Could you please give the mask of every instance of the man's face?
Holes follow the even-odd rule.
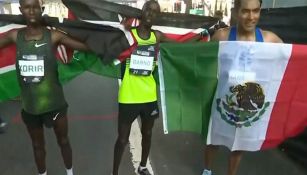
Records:
[[[142,23],[143,23],[148,26],[152,26],[152,24],[155,19],[160,12],[160,8],[158,4],[156,3],[150,3],[148,6],[143,9],[142,16]]]
[[[258,22],[260,17],[260,13],[261,9],[259,0],[241,0],[241,5],[237,11],[237,23],[239,28],[242,29],[244,30],[242,31],[250,32],[254,31]]]
[[[36,24],[40,22],[42,14],[42,10],[41,5],[39,2],[39,0],[25,0],[21,2],[20,6],[20,10],[22,14],[25,18],[28,24],[29,23]]]

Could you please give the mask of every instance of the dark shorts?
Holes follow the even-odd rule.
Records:
[[[22,119],[26,126],[33,128],[36,128],[43,127],[44,124],[47,128],[52,128],[54,125],[55,121],[59,119],[59,118],[66,117],[67,113],[67,107],[63,107],[63,108],[49,112],[37,115],[31,114],[23,110],[21,112]]]
[[[127,104],[119,103],[119,114],[118,118],[119,122],[130,123],[131,123],[139,116],[143,119],[155,119],[159,117],[159,111],[157,101],[154,102],[137,104]]]

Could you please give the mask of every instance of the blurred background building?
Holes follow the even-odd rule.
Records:
[[[68,9],[63,5],[61,0],[43,0],[45,8],[44,13],[44,14],[48,14],[49,16],[60,17],[67,17],[68,13]],[[20,14],[19,7],[19,0],[0,0],[0,13],[5,14]]]

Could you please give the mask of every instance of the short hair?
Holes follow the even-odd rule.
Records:
[[[235,0],[234,5],[234,9],[237,10],[240,8],[241,4],[241,1],[243,0]],[[262,0],[259,0],[260,4],[260,8],[262,4]]]
[[[43,5],[44,1],[45,0],[38,0],[41,6]],[[19,0],[19,4],[21,4],[26,0]]]
[[[142,10],[146,9],[147,8],[148,8],[151,3],[156,3],[159,7],[159,8],[161,12],[160,5],[158,2],[159,1],[153,0],[149,0],[148,2],[147,0],[143,6]]]

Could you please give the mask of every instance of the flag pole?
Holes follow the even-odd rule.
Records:
[[[160,89],[161,108],[162,111],[163,125],[164,134],[168,134],[169,133],[168,126],[167,112],[166,108],[165,99],[165,89],[164,80],[163,67],[161,58],[161,54],[159,50],[158,55],[158,70]]]

